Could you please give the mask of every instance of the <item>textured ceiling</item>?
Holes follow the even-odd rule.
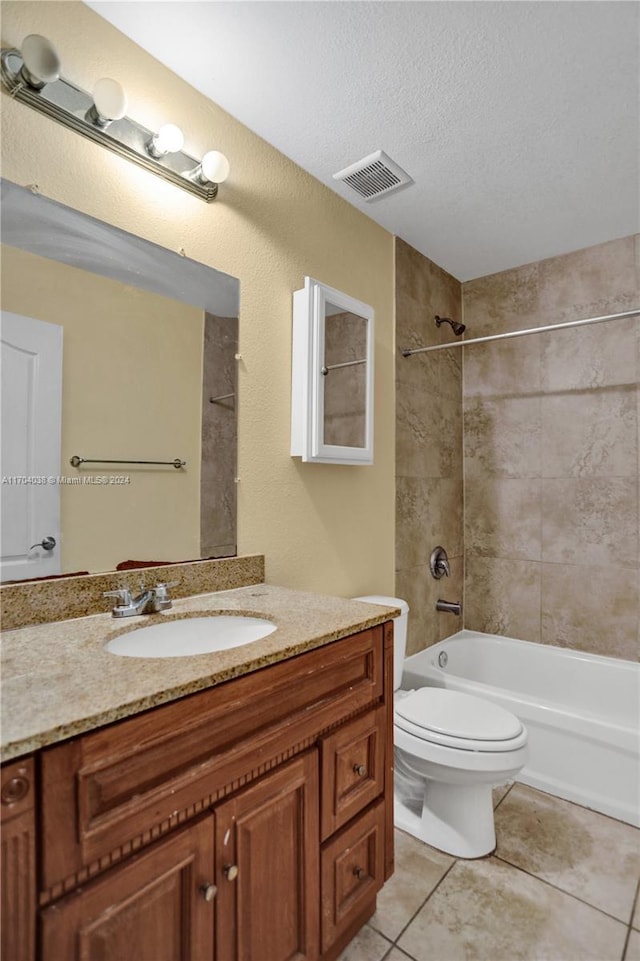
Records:
[[[463,281],[639,231],[638,51],[639,5],[632,2],[472,2],[335,0],[328,2],[241,2],[124,2],[96,0],[88,5],[146,50],[336,192]],[[409,173],[415,185],[368,204],[331,175],[380,148]]]

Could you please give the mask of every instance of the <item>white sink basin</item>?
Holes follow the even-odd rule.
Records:
[[[166,622],[138,628],[119,635],[106,644],[106,650],[119,656],[144,658],[161,658],[191,656],[230,649],[264,638],[276,630],[276,625],[265,619],[250,616],[214,615],[170,620]]]

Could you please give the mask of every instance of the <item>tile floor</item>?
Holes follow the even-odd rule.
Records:
[[[438,851],[396,830],[396,872],[379,895],[377,913],[344,951],[339,961],[531,961],[640,961],[640,909],[638,894],[640,878],[640,830],[584,808],[516,783],[495,792],[497,848],[493,855],[474,861],[459,860]]]

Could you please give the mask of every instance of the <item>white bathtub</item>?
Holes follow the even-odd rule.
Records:
[[[640,825],[640,663],[571,651],[567,649],[465,630],[406,659],[402,682],[403,689],[430,685],[464,691],[493,701],[517,714],[529,731],[530,759],[517,780],[635,825]],[[447,653],[446,667],[439,666],[441,651]]]

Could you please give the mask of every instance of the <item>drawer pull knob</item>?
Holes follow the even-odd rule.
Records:
[[[232,881],[236,879],[238,875],[238,867],[235,865],[225,865],[223,868],[223,872],[229,881]]]
[[[354,764],[353,769],[358,776],[363,777],[367,774],[367,770],[365,765],[359,764]]]
[[[7,805],[15,804],[23,799],[28,794],[30,786],[29,781],[26,777],[21,776],[17,776],[10,779],[7,783],[2,786],[1,797],[2,804]]]
[[[353,871],[354,876],[360,881],[364,880],[367,876],[367,872],[363,868],[355,867]]]
[[[200,888],[200,892],[206,902],[211,902],[215,897],[217,893],[217,886],[214,884],[203,884]]]

